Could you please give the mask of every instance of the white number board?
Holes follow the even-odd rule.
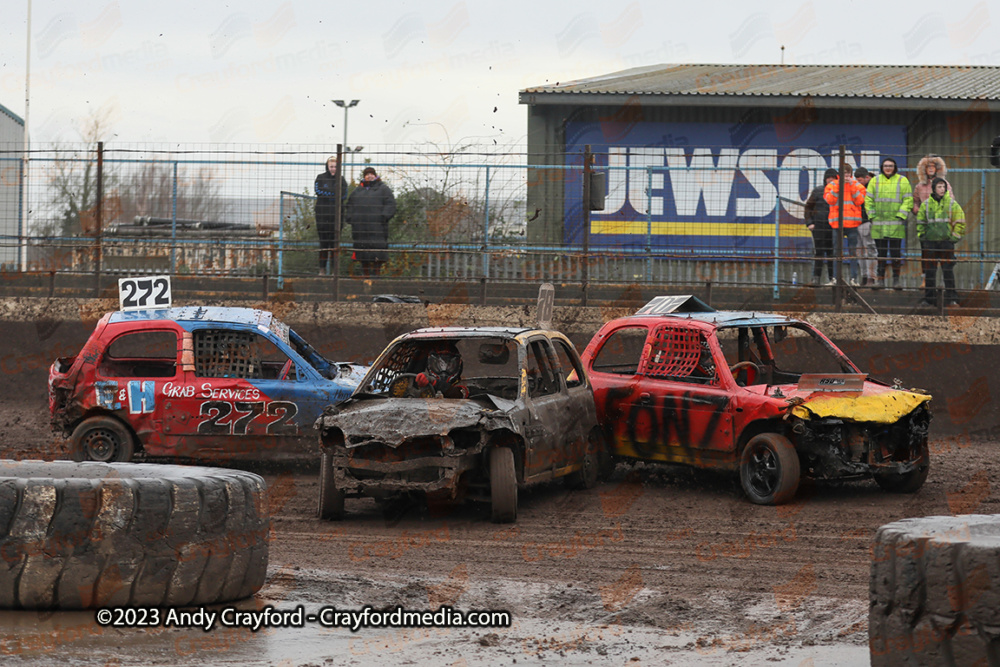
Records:
[[[170,308],[172,303],[170,276],[145,276],[119,279],[119,295],[121,311]]]
[[[655,297],[636,312],[635,315],[645,315],[668,314],[676,312],[711,312],[715,310],[693,295],[676,295],[674,296],[661,296]]]
[[[543,283],[539,288],[537,306],[537,324],[540,329],[547,329],[551,328],[554,306],[554,286],[550,283]]]

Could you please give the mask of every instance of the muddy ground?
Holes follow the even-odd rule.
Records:
[[[247,606],[361,608],[395,606],[426,610],[448,603],[461,610],[504,609],[514,614],[512,628],[336,631],[309,626],[299,630],[248,631],[106,630],[95,625],[93,613],[0,612],[0,664],[201,665],[477,665],[481,664],[680,665],[791,665],[797,667],[868,664],[867,620],[870,543],[878,526],[904,517],[977,512],[1000,513],[1000,492],[995,487],[1000,459],[1000,384],[994,371],[1000,324],[989,318],[889,318],[833,315],[818,323],[863,368],[884,379],[903,378],[905,385],[928,388],[934,395],[932,469],[925,487],[912,497],[885,494],[872,481],[803,486],[795,504],[776,508],[755,506],[744,500],[736,478],[673,467],[620,465],[612,479],[593,490],[570,492],[557,483],[523,493],[517,525],[499,526],[489,523],[487,508],[474,505],[395,508],[386,515],[369,500],[347,500],[348,520],[330,524],[314,519],[318,482],[316,465],[250,467],[267,478],[274,521],[268,584]],[[0,335],[7,345],[0,364],[0,458],[64,458],[64,443],[49,432],[46,399],[47,368],[55,357],[77,353],[108,304],[69,301],[0,300]],[[530,319],[529,309],[480,310],[458,305],[427,308],[319,305],[278,313],[330,358],[370,361],[392,337],[417,326],[452,324],[516,324]],[[618,311],[558,311],[560,328],[581,348],[600,324]]]
[[[510,629],[362,630],[356,634],[313,628],[256,633],[223,631],[158,634],[154,631],[102,631],[88,614],[2,613],[0,625],[16,630],[0,643],[3,664],[236,664],[535,664],[818,665],[867,664],[867,612],[870,544],[878,526],[904,517],[975,512],[1000,514],[1000,492],[993,482],[1000,471],[1000,442],[961,437],[933,440],[931,475],[917,495],[890,495],[868,481],[803,486],[794,505],[759,507],[744,500],[735,478],[676,467],[619,465],[611,481],[587,491],[570,491],[556,483],[522,493],[518,523],[504,527],[489,523],[487,508],[472,504],[398,507],[384,513],[370,500],[347,500],[348,519],[337,524],[315,520],[318,474],[313,464],[248,466],[268,479],[273,526],[268,584],[250,605],[372,607],[503,609],[514,614]],[[60,458],[64,445],[49,434],[45,404],[6,400],[1,421],[0,458]]]

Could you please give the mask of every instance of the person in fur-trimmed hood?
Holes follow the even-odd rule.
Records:
[[[916,215],[919,211],[921,204],[929,199],[931,195],[931,183],[936,177],[944,180],[948,192],[952,193],[952,187],[946,178],[947,168],[944,160],[940,156],[929,154],[918,162],[916,170],[918,181],[913,190],[913,197],[912,212]]]

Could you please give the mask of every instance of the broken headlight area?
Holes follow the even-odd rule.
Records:
[[[814,478],[831,478],[864,473],[868,470],[863,457],[864,434],[858,431],[856,424],[848,425],[844,420],[837,418],[823,418],[825,419],[806,420],[796,419],[792,426],[803,472]]]
[[[853,421],[837,418],[828,418],[805,420],[796,418],[792,420],[792,429],[803,470],[811,477],[819,479],[867,475],[874,470],[904,466],[920,458],[926,449],[930,414],[926,406],[922,406],[893,424]]]
[[[457,429],[446,435],[429,435],[407,438],[397,446],[388,445],[372,437],[363,435],[352,435],[348,437],[349,444],[341,449],[352,460],[365,460],[397,463],[429,456],[446,455],[455,452],[461,452],[479,447],[484,443],[482,434],[479,430]]]
[[[893,424],[886,427],[884,436],[874,442],[870,454],[870,462],[873,469],[907,468],[911,464],[927,456],[928,435],[931,414],[926,405],[923,405],[904,418]]]
[[[454,443],[449,436],[428,436],[408,439],[398,446],[391,446],[358,436],[351,436],[351,446],[343,448],[343,452],[350,461],[366,461],[384,463],[401,463],[408,460],[417,459],[428,456],[438,456],[454,448]]]
[[[481,450],[484,443],[480,431],[457,429],[446,435],[421,436],[407,439],[397,447],[371,441],[362,436],[351,436],[349,441],[357,440],[365,444],[334,447],[334,463],[337,487],[365,493],[376,491],[394,492],[409,491],[434,491],[456,488],[460,474],[475,467],[475,457]]]

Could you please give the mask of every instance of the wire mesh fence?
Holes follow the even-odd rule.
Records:
[[[575,281],[618,283],[687,283],[711,280],[720,284],[764,286],[808,282],[813,274],[813,240],[804,223],[803,201],[834,160],[770,169],[725,164],[721,157],[701,159],[674,148],[643,149],[643,157],[660,150],[660,160],[622,160],[614,154],[595,155],[595,168],[607,176],[603,210],[588,211],[583,202],[583,163],[580,155],[565,155],[562,164],[537,165],[525,151],[466,146],[448,150],[422,145],[377,147],[344,154],[341,172],[348,183],[339,242],[339,272],[343,277],[359,273],[359,224],[349,213],[351,197],[363,186],[362,170],[370,166],[393,193],[395,212],[386,222],[386,249],[379,275],[420,280]],[[315,146],[176,146],[105,144],[33,146],[26,160],[20,146],[0,145],[0,264],[7,271],[101,272],[111,274],[171,273],[177,275],[273,276],[280,280],[330,272],[330,264],[322,265],[316,224],[314,180],[324,170],[331,150]],[[954,168],[949,173],[956,200],[964,210],[968,229],[956,252],[958,289],[983,289],[1000,259],[1000,232],[989,211],[1000,186],[997,174],[986,169]],[[922,278],[914,215],[906,222],[904,284],[918,287]],[[903,170],[914,184],[918,180],[912,170]]]

